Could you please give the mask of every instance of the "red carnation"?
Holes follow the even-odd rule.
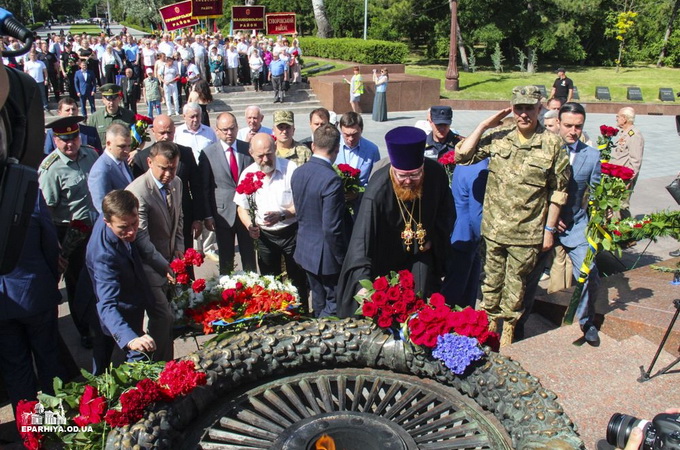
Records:
[[[104,413],[106,409],[106,399],[102,396],[98,396],[98,392],[96,387],[90,385],[86,385],[79,404],[79,416],[75,417],[74,420],[78,426],[83,427],[87,425],[100,423],[103,419]]]
[[[116,410],[109,410],[105,416],[105,420],[108,425],[113,428],[125,426],[130,424],[131,422],[127,416],[121,412]]]
[[[189,360],[179,361],[174,360],[167,362],[166,366],[159,376],[158,382],[167,396],[171,398],[175,398],[180,395],[184,395],[192,391],[196,386],[205,385],[207,380],[205,372],[197,371],[195,368],[194,362]]]
[[[455,165],[455,151],[450,151],[442,155],[438,160],[438,162],[442,165],[446,166]]]
[[[187,267],[186,268],[186,264],[183,259],[176,258],[170,263],[170,267],[173,272],[177,274],[180,274],[185,272]]]
[[[36,401],[32,401],[20,400],[17,406],[15,415],[17,427],[23,441],[25,448],[32,450],[36,450],[41,448],[41,441],[43,437],[41,433],[30,431],[22,431],[22,426],[32,426],[31,416],[35,411],[35,406],[39,403]]]
[[[376,279],[373,283],[373,288],[377,291],[385,291],[389,287],[389,283],[385,276]]]
[[[188,248],[185,252],[184,257],[185,262],[194,266],[199,267],[203,264],[204,260],[204,255],[192,248]]]
[[[176,280],[178,284],[185,284],[183,285],[189,284],[190,280],[189,274],[185,273],[180,273],[176,275]]]

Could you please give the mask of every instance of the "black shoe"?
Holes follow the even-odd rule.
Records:
[[[680,257],[680,249],[676,250],[671,252],[669,252],[669,256],[674,257]]]
[[[584,335],[584,339],[591,345],[595,346],[600,343],[599,333],[597,329],[592,323],[587,323],[582,327]]]
[[[273,103],[279,103],[280,101],[278,98],[274,100]]]
[[[90,336],[88,335],[84,336],[81,336],[81,346],[87,349],[92,349],[93,347],[92,340]]]

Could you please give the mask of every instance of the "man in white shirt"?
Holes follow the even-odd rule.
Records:
[[[240,219],[253,239],[257,239],[258,251],[258,264],[261,274],[278,276],[282,273],[281,258],[284,258],[288,277],[297,288],[302,302],[306,305],[308,297],[308,287],[305,273],[293,259],[295,249],[298,224],[295,215],[291,185],[291,177],[297,165],[292,161],[276,157],[276,147],[272,136],[263,133],[259,133],[251,139],[250,152],[254,162],[241,173],[240,181],[244,180],[250,173],[264,172],[263,185],[253,196],[257,207],[254,223],[251,219],[246,195],[237,193],[234,197]]]
[[[201,123],[201,109],[199,103],[191,102],[184,105],[183,110],[183,115],[185,123],[177,127],[175,134],[174,142],[191,148],[197,163],[202,150],[211,144],[217,142],[217,137],[214,131]]]
[[[245,112],[245,116],[247,127],[239,129],[237,137],[238,140],[246,142],[250,142],[252,138],[258,133],[272,134],[272,129],[262,126],[262,121],[264,117],[259,106],[251,105],[246,108]]]
[[[33,48],[29,53],[29,59],[24,64],[24,72],[31,76],[41,88],[38,89],[41,95],[43,106],[46,112],[49,109],[46,92],[44,86],[47,82],[48,78],[47,69],[44,63],[37,59],[37,51]]]
[[[162,39],[158,46],[158,50],[166,55],[166,57],[172,57],[175,52],[175,47],[174,43],[170,41],[170,34],[165,34]]]

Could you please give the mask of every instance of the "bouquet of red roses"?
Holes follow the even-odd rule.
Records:
[[[61,243],[61,256],[67,260],[71,255],[83,242],[87,241],[92,231],[92,227],[88,222],[81,220],[75,219],[70,221],[66,232],[62,242]]]
[[[439,158],[438,157],[438,162],[443,166],[446,172],[449,181],[449,185],[451,185],[453,171],[455,167],[455,151],[452,150],[446,153]]]
[[[416,294],[413,274],[407,270],[397,272],[391,272],[389,276],[382,276],[373,281],[365,280],[359,281],[366,293],[355,297],[361,306],[355,314],[361,314],[372,319],[382,328],[390,328],[405,323],[412,314],[422,309],[425,304],[424,300]]]
[[[348,164],[340,164],[332,166],[340,177],[343,184],[343,188],[346,200],[356,198],[357,194],[365,191],[365,187],[361,183],[359,176],[360,176],[360,170],[353,167]],[[353,209],[350,203],[347,203],[347,207],[350,213],[353,214]]]
[[[154,122],[151,118],[139,114],[135,114],[135,122],[130,126],[132,142],[131,143],[131,150],[135,150],[141,147],[142,143],[149,140],[148,137],[148,127]]]
[[[606,125],[600,125],[600,131],[601,135],[599,136],[597,141],[598,145],[598,149],[600,152],[600,159],[604,162],[608,162],[611,157],[611,149],[613,145],[613,137],[617,135],[619,130],[614,127],[610,127]]]
[[[246,195],[249,207],[248,211],[252,224],[256,225],[256,217],[257,205],[254,197],[256,192],[263,186],[262,180],[265,176],[265,172],[260,171],[256,172],[247,173],[244,179],[240,182],[236,188],[237,193]]]

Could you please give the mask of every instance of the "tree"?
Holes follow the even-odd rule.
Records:
[[[324,0],[312,0],[312,5],[317,26],[317,36],[321,38],[328,38],[332,37],[332,29],[327,17],[324,2]]]
[[[680,0],[675,0],[673,6],[673,7],[664,36],[663,40],[663,44],[657,61],[657,67],[661,67],[663,61],[666,56],[666,54],[668,47],[668,42],[670,38],[673,28],[674,23],[677,17],[678,10],[680,6]]]

